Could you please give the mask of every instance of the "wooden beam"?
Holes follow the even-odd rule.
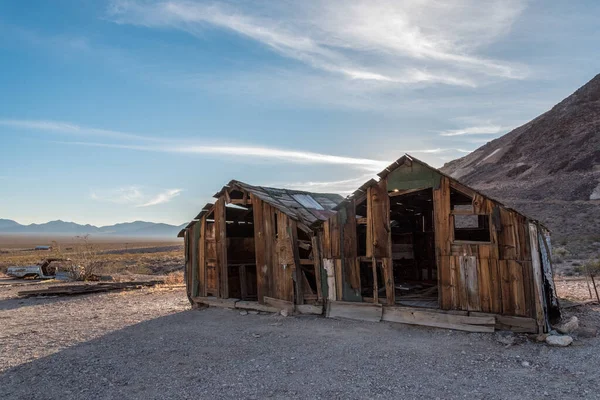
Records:
[[[432,188],[430,187],[424,187],[422,188],[411,189],[399,190],[394,190],[389,192],[389,197],[394,197],[406,195],[412,193],[421,191]]]
[[[484,332],[489,333],[494,332],[495,322],[495,317],[491,316],[481,317],[458,315],[446,313],[432,312],[426,310],[406,307],[388,307],[383,307],[382,321],[384,321],[427,326],[459,330],[471,332]]]
[[[229,204],[242,205],[251,205],[252,203],[250,200],[246,199],[230,199]]]
[[[354,302],[334,301],[329,301],[327,304],[326,317],[331,318],[337,318],[357,320],[373,322],[380,322],[382,317],[382,306],[378,304]]]

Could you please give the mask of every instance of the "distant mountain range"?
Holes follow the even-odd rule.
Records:
[[[138,221],[99,227],[89,224],[83,225],[71,222],[67,222],[60,220],[52,221],[41,224],[22,225],[15,221],[7,219],[0,219],[0,234],[49,234],[72,235],[84,235],[82,234],[142,237],[164,237],[173,238],[186,224],[178,226],[161,223]]]

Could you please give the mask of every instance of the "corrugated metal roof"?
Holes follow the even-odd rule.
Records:
[[[334,207],[345,199],[340,194],[324,193],[317,193],[281,188],[276,188],[250,185],[240,181],[232,180],[217,193],[216,192],[215,197],[221,196],[226,190],[236,187],[253,195],[269,204],[290,217],[307,225],[311,225],[315,222],[325,220],[335,213]]]

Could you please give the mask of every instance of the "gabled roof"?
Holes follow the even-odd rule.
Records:
[[[501,202],[475,189],[444,173],[438,169],[408,154],[406,154],[392,163],[382,171],[376,175],[380,176],[380,180],[384,179],[392,172],[398,168],[406,164],[416,163],[437,173],[453,182],[457,183],[490,200],[507,209],[515,212],[530,220],[540,222],[516,210],[505,205]],[[379,180],[371,179],[364,184],[335,207],[335,210],[339,210],[344,204],[346,204],[353,199],[359,197],[364,194],[369,187],[378,184]]]
[[[177,237],[180,238],[184,238],[185,236],[185,228],[183,229],[181,229],[178,234]]]
[[[345,199],[340,194],[322,193],[318,193],[287,189],[258,186],[254,186],[240,181],[232,180],[217,193],[213,197],[219,197],[225,193],[228,189],[237,188],[252,194],[285,214],[291,218],[307,225],[310,225],[318,221],[323,221],[328,219],[331,215],[335,214],[334,208]]]

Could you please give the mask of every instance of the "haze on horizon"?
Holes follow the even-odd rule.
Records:
[[[203,204],[229,180],[236,179],[253,184],[347,194],[406,152],[438,167],[469,152],[543,113],[599,72],[600,54],[597,50],[599,3],[585,0],[575,5],[557,1],[475,0],[451,1],[347,1],[257,2],[221,1],[61,0],[53,2],[3,2],[0,8],[0,217],[26,224],[60,220],[99,226],[141,220],[178,225],[196,215]]]

